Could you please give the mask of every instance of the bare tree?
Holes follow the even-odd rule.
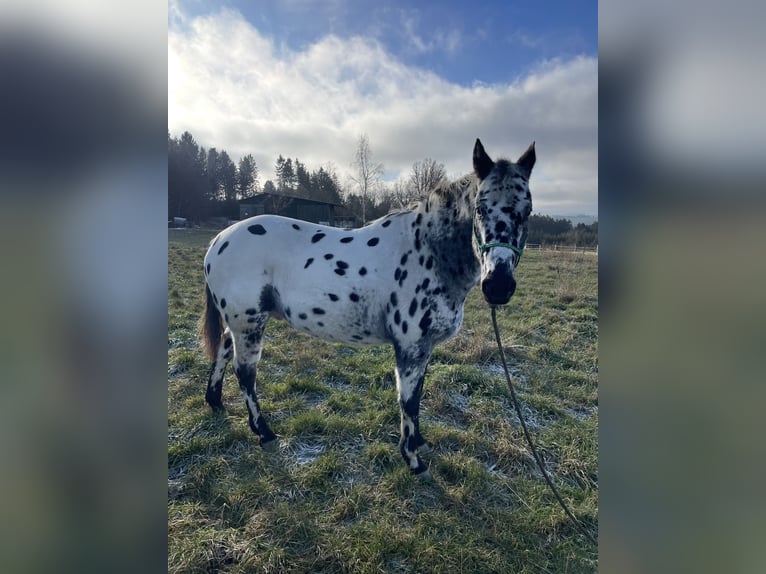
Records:
[[[409,181],[411,192],[414,196],[414,199],[420,199],[426,196],[440,181],[446,177],[446,171],[444,165],[430,158],[425,158],[424,160],[415,162],[412,167],[412,171],[410,175]]]
[[[351,177],[358,188],[360,192],[362,208],[362,225],[366,224],[366,205],[369,201],[369,195],[381,182],[384,170],[382,163],[374,163],[368,137],[366,133],[359,136],[357,148],[353,165],[356,171]]]
[[[412,192],[412,188],[408,179],[401,177],[393,183],[389,189],[389,194],[391,198],[393,205],[398,208],[406,208],[416,199],[416,195]]]

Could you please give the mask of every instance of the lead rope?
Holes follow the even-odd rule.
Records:
[[[496,318],[496,305],[491,306],[491,314],[494,331],[501,358],[506,379],[517,414],[527,441],[535,459],[548,485],[567,515],[593,545],[598,546],[596,540],[580,522],[575,517],[566,505],[545,469],[543,462],[533,442],[525,423],[517,397],[513,387],[506,360],[505,355],[500,336]]]

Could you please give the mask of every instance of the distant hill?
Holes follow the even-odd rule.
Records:
[[[555,219],[567,219],[575,226],[580,223],[582,223],[586,225],[590,225],[597,221],[599,217],[590,215],[582,214],[577,215],[551,215],[549,216]]]

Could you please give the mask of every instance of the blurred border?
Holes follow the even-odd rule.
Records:
[[[166,267],[167,7],[143,0],[123,5],[80,0],[66,3],[33,0],[0,6],[0,66],[4,87],[0,94],[0,236],[3,256],[0,424],[1,490],[0,570],[7,572],[146,572],[166,568]],[[600,2],[600,230],[601,358],[600,570],[604,572],[760,572],[766,562],[763,482],[766,460],[762,438],[766,395],[762,372],[764,256],[764,76],[761,69],[763,8],[756,2]]]
[[[766,402],[766,387],[762,370],[764,304],[764,181],[766,138],[763,103],[766,93],[762,63],[764,7],[752,2],[636,2],[602,1],[599,6],[600,390],[600,572],[760,572],[766,563],[763,479],[766,474],[763,407]]]
[[[166,269],[167,7],[147,0],[122,4],[76,0],[66,3],[32,0],[0,5],[0,143],[0,236],[2,248],[2,382],[0,386],[0,515],[0,572],[146,572],[166,569]]]

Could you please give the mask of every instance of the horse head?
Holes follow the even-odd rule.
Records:
[[[514,271],[520,260],[527,239],[527,224],[532,205],[528,182],[536,158],[534,141],[515,163],[504,159],[493,161],[487,154],[478,138],[473,153],[474,172],[479,180],[473,220],[473,239],[475,252],[481,264],[481,287],[484,298],[490,305],[503,305],[509,301],[516,288]]]

